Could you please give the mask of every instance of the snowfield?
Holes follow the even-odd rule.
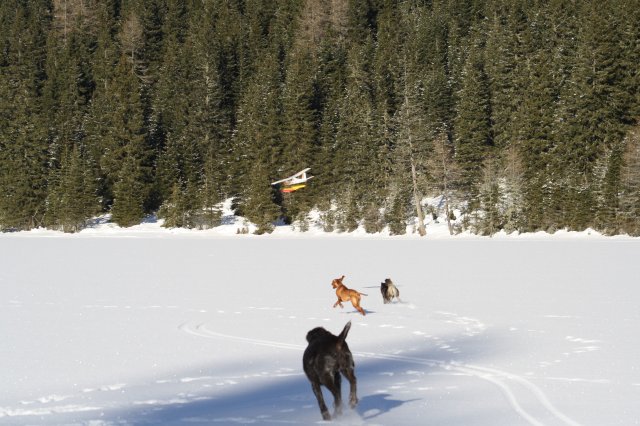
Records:
[[[427,238],[302,234],[280,229],[268,236],[234,235],[235,229],[196,232],[163,230],[155,222],[124,230],[105,224],[70,236],[48,230],[0,235],[0,374],[0,425],[265,424],[324,424],[301,365],[307,330],[320,325],[337,334],[349,319],[353,324],[347,340],[355,357],[359,405],[331,423],[341,425],[439,425],[451,426],[586,425],[640,425],[640,307],[640,239],[568,233],[551,236],[446,237],[431,230]],[[368,294],[361,302],[368,315],[361,316],[348,304],[334,309],[335,296],[330,280],[345,274],[344,284]],[[401,291],[401,302],[383,305],[379,283],[390,276]],[[343,397],[346,402],[348,383],[344,380]]]

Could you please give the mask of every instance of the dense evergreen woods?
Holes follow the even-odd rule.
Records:
[[[258,225],[260,232],[269,232],[277,218],[304,226],[310,209],[319,208],[326,230],[351,231],[361,224],[371,233],[388,226],[392,234],[404,233],[407,220],[418,216],[414,200],[440,195],[443,202],[424,213],[450,219],[454,206],[464,212],[463,227],[478,233],[594,228],[608,234],[640,232],[640,8],[635,0],[2,0],[0,7],[0,230],[20,230],[43,226],[73,232],[83,228],[91,217],[108,212],[122,227],[138,223],[147,213],[158,212],[169,226],[206,228],[219,225],[220,215],[215,206],[233,196],[239,213]],[[268,183],[309,166],[317,177],[302,192],[278,194]]]

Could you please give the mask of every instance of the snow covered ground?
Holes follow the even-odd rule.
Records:
[[[162,230],[156,222],[124,230],[105,223],[72,236],[46,231],[0,235],[0,424],[79,424],[96,425],[175,424],[321,424],[320,412],[300,365],[307,331],[320,325],[337,334],[349,319],[354,323],[347,340],[355,357],[360,404],[332,423],[342,425],[443,425],[447,426],[590,425],[640,425],[640,288],[640,239],[578,234],[449,238],[432,230],[428,238],[299,234],[283,228],[268,236],[235,235],[235,228],[199,232]],[[361,303],[368,314],[363,317],[349,305],[336,309],[331,280],[344,274],[346,285],[368,294]],[[402,302],[383,305],[378,284],[389,276],[400,288]]]

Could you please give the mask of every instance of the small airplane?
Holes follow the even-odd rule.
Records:
[[[305,168],[305,169],[295,174],[288,177],[271,183],[271,185],[277,185],[282,184],[283,188],[280,190],[284,193],[290,193],[302,188],[306,187],[306,182],[314,176],[308,176],[307,173],[311,168]]]

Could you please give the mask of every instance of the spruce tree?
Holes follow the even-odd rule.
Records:
[[[161,200],[168,198],[172,194],[174,184],[190,182],[197,183],[201,175],[201,163],[203,155],[200,148],[199,143],[189,130],[192,120],[194,96],[198,96],[192,88],[192,80],[194,76],[193,67],[192,48],[183,44],[176,34],[170,34],[165,42],[166,50],[164,58],[164,66],[158,77],[153,105],[154,115],[153,121],[157,124],[155,143],[160,152],[156,172],[156,180],[158,195]]]
[[[282,123],[281,142],[278,147],[277,157],[279,158],[278,167],[285,175],[296,172],[310,166],[313,168],[317,144],[317,99],[315,75],[315,70],[317,66],[314,54],[315,47],[300,41],[292,48],[286,64],[286,75],[282,92]],[[287,221],[292,221],[305,216],[311,207],[310,187],[291,196],[284,196],[283,212]]]
[[[370,166],[380,158],[383,146],[378,126],[373,88],[374,80],[370,62],[373,46],[371,38],[364,46],[352,46],[348,56],[346,86],[339,107],[339,115],[332,155],[335,163],[341,166],[334,169],[332,180],[346,190],[334,195],[340,208],[344,209],[344,217],[359,217],[362,203],[375,202],[380,199],[380,190],[385,184],[383,180],[378,178],[383,174],[384,169]]]
[[[123,163],[118,175],[118,179],[114,184],[113,191],[114,201],[111,209],[112,221],[123,227],[129,227],[140,223],[145,214],[144,204],[146,199],[147,193],[144,181],[144,174],[141,166],[141,162],[136,153],[134,147],[130,147],[126,150],[126,154],[122,161]]]
[[[99,205],[96,193],[95,179],[90,162],[85,158],[81,148],[76,146],[65,149],[62,156],[61,165],[56,177],[50,185],[47,203],[47,221],[52,225],[59,228],[65,232],[77,232],[84,228],[89,219],[98,212]]]
[[[429,139],[428,128],[425,124],[423,111],[421,107],[420,96],[423,89],[415,74],[415,64],[411,62],[412,58],[404,57],[403,100],[396,117],[398,131],[395,150],[396,154],[396,164],[398,168],[397,176],[404,176],[405,180],[401,184],[411,188],[413,203],[418,221],[417,230],[421,236],[426,235],[422,205],[422,192],[426,179],[426,163],[428,156]]]
[[[274,203],[271,182],[277,179],[284,171],[278,170],[276,165],[278,148],[281,140],[281,96],[282,68],[277,54],[278,48],[276,46],[265,53],[265,59],[258,69],[242,100],[238,114],[238,128],[233,142],[238,169],[248,171],[244,176],[240,177],[242,186],[241,199],[241,208],[244,215],[250,220],[257,224],[259,233],[271,231],[273,221],[277,220],[280,214],[280,207]]]
[[[108,77],[105,86],[107,90],[98,85],[92,104],[86,135],[98,157],[101,179],[101,193],[106,207],[110,206],[116,196],[115,184],[123,179],[122,170],[126,163],[132,169],[131,160],[135,165],[136,170],[135,179],[144,187],[142,196],[145,207],[150,191],[152,153],[148,146],[147,130],[145,126],[140,82],[136,74],[135,65],[122,54],[112,75]]]
[[[559,199],[557,193],[552,201],[552,188],[563,190],[564,186],[561,170],[561,165],[555,162],[561,158],[553,158],[552,151],[554,144],[552,122],[553,117],[549,113],[553,108],[553,92],[545,73],[549,70],[544,68],[544,63],[537,62],[543,58],[538,57],[531,62],[528,74],[531,83],[516,116],[519,128],[518,139],[518,146],[524,162],[524,213],[527,219],[527,231],[544,230],[550,230],[558,218],[554,213],[553,205],[558,203],[563,197]]]
[[[479,196],[482,213],[476,218],[475,223],[476,233],[483,235],[493,235],[503,228],[503,195],[500,186],[500,178],[499,163],[495,158],[489,157],[484,160],[482,170],[482,179],[479,188]]]
[[[321,44],[319,56],[318,73],[318,96],[320,100],[318,134],[318,147],[313,166],[314,172],[323,177],[313,181],[313,188],[317,194],[316,199],[319,206],[328,210],[335,195],[333,189],[341,171],[335,164],[342,164],[336,161],[335,156],[337,145],[337,137],[339,125],[342,119],[341,108],[346,83],[347,65],[347,57],[346,46],[337,39],[325,39]]]
[[[28,229],[42,225],[45,210],[47,167],[47,146],[46,130],[43,124],[41,91],[44,78],[44,64],[46,53],[46,37],[50,20],[49,9],[46,1],[35,1],[31,2],[9,2],[0,9],[2,14],[1,21],[7,25],[3,30],[3,50],[0,68],[0,168],[0,229]]]
[[[94,88],[90,64],[91,47],[95,40],[89,29],[95,18],[93,9],[85,8],[82,3],[56,3],[52,28],[48,35],[48,50],[46,66],[47,79],[44,83],[42,100],[46,111],[46,127],[48,131],[49,158],[47,210],[47,224],[60,228],[66,232],[76,232],[82,228],[87,219],[97,212],[96,203],[96,190],[88,154],[83,148],[85,135],[84,128],[88,107]]]
[[[532,52],[525,51],[522,41],[526,26],[528,24],[526,15],[522,9],[524,5],[517,2],[499,2],[493,14],[491,22],[488,27],[486,51],[486,70],[489,81],[491,98],[491,119],[494,144],[501,149],[504,149],[517,140],[518,132],[518,122],[514,118],[521,102],[526,93],[526,85],[523,85],[518,76],[522,71],[522,64],[530,60],[527,56]]]
[[[615,15],[612,2],[605,2],[604,6],[592,4],[586,4],[581,16],[582,20],[575,59],[576,63],[572,73],[572,85],[567,86],[567,91],[563,94],[569,99],[563,111],[565,125],[562,129],[562,143],[558,150],[567,174],[565,185],[567,189],[566,212],[567,225],[572,229],[580,230],[594,226],[596,214],[596,195],[599,191],[595,168],[599,159],[606,155],[623,136],[623,127],[626,93],[621,93],[621,59],[620,24]],[[608,185],[612,185],[613,174],[609,174]]]
[[[427,160],[427,168],[429,175],[429,184],[430,188],[440,195],[442,201],[439,207],[443,209],[443,216],[447,223],[450,235],[455,234],[451,220],[454,200],[454,190],[460,175],[459,169],[454,159],[454,150],[452,145],[447,138],[446,131],[444,130],[434,136],[432,143],[432,153]]]
[[[406,234],[407,226],[407,219],[415,213],[415,207],[408,201],[412,198],[409,188],[404,185],[400,185],[391,188],[389,198],[385,210],[385,221],[388,225],[389,233],[392,235],[402,235]]]
[[[473,38],[472,45],[461,75],[461,87],[457,95],[456,115],[454,123],[455,147],[455,157],[461,173],[459,184],[466,198],[473,206],[478,190],[478,183],[480,179],[482,160],[489,150],[492,144],[491,125],[490,119],[491,113],[488,80],[485,70],[485,59],[481,45],[476,45],[482,41]]]
[[[640,126],[635,126],[628,134],[625,139],[621,174],[621,190],[619,194],[617,218],[621,228],[620,231],[635,236],[640,236]]]

